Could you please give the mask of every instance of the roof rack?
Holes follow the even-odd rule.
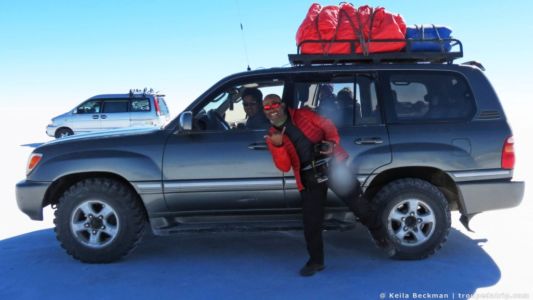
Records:
[[[159,92],[155,92],[152,88],[148,89],[149,88],[147,88],[141,89],[130,89],[129,93],[129,97],[132,98],[135,96],[141,96],[143,97],[147,95],[154,95],[158,93]]]
[[[307,40],[300,43],[297,49],[297,54],[288,54],[290,63],[294,66],[298,66],[302,65],[307,66],[312,65],[335,64],[372,63],[417,63],[421,62],[428,63],[447,63],[451,64],[456,59],[463,57],[463,50],[462,43],[456,39],[375,39],[375,40],[364,41],[362,49],[367,49],[368,43],[393,43],[404,42],[406,45],[403,50],[394,52],[370,53],[356,53],[355,49],[362,44],[359,40]],[[329,49],[332,44],[341,43],[350,44],[350,54],[328,54],[326,50],[324,54],[300,54],[302,45],[316,43],[320,44],[323,49]],[[434,51],[426,51],[412,50],[415,42],[417,47],[426,46]]]

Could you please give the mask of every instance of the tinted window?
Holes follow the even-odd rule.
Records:
[[[299,82],[295,84],[295,90],[294,99],[298,100],[298,107],[307,107],[314,110],[321,115],[329,119],[338,127],[354,126],[356,124],[371,124],[380,123],[380,116],[376,92],[376,86],[373,78],[369,76],[358,75],[358,76],[338,78],[332,80],[320,82]]]
[[[442,120],[465,120],[471,118],[475,111],[475,103],[471,92],[464,78],[454,73],[434,72],[409,72],[409,74],[393,72],[389,72],[387,76],[390,89],[389,104],[391,109],[392,119],[398,121],[408,121],[419,120],[423,121]]]
[[[77,113],[80,114],[85,114],[100,113],[101,109],[101,101],[99,100],[90,100],[85,102],[77,108]]]
[[[134,112],[149,112],[150,110],[150,103],[149,99],[145,98],[142,98],[138,99],[132,99],[131,102],[131,111]]]
[[[115,113],[128,112],[128,110],[129,100],[106,100],[104,101],[104,105],[103,112],[106,113]]]

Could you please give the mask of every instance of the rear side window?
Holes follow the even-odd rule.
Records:
[[[440,121],[463,120],[471,119],[475,112],[475,102],[470,89],[465,79],[458,74],[449,72],[407,72],[385,72],[388,96],[387,102],[390,119],[394,121]]]
[[[149,99],[145,98],[140,98],[138,99],[132,99],[131,102],[131,111],[134,112],[149,112],[151,107]]]
[[[112,99],[114,100],[105,100],[104,103],[103,113],[117,113],[128,112],[129,100],[116,100]]]
[[[169,113],[169,111],[165,101],[163,97],[155,97],[156,101],[158,101],[159,107],[162,115],[168,115]]]
[[[376,91],[376,86],[374,77],[368,74],[358,74],[353,76],[338,76],[333,79],[328,79],[319,82],[312,80],[302,80],[295,83],[294,96],[292,97],[298,101],[297,107],[306,107],[315,111],[324,117],[329,118],[338,128],[358,125],[379,124],[381,120]]]

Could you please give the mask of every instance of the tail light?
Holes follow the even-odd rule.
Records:
[[[29,158],[28,161],[27,165],[26,174],[27,175],[38,165],[42,157],[42,154],[36,153],[32,153]]]
[[[503,169],[513,169],[514,167],[515,161],[514,144],[514,140],[512,136],[506,139],[503,146],[501,160],[501,165]]]
[[[157,116],[160,116],[161,114],[159,103],[159,99],[156,97],[154,97],[154,103]]]

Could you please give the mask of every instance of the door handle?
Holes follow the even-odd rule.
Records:
[[[249,145],[248,144],[248,149],[253,150],[267,150],[267,146],[266,143],[262,142],[256,142]]]
[[[93,119],[97,119],[100,117],[97,115],[93,115],[92,117]]]
[[[106,119],[107,117],[107,115],[101,115],[101,119]]]
[[[357,138],[354,142],[355,144],[362,145],[383,144],[383,140],[381,138],[377,137],[372,137],[370,138]]]

